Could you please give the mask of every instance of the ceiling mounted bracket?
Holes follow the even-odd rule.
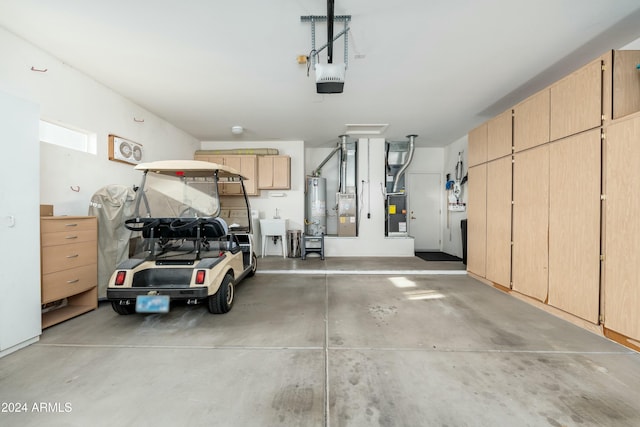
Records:
[[[310,56],[312,63],[312,67],[314,67],[316,62],[316,56],[330,44],[328,42],[318,49],[316,49],[315,40],[315,22],[327,22],[327,16],[317,15],[308,15],[306,16],[301,16],[301,22],[311,22],[311,34],[312,48]],[[345,68],[348,68],[348,31],[351,29],[347,26],[351,20],[351,15],[336,15],[334,18],[334,22],[343,22],[344,29],[334,36],[333,41],[337,40],[340,36],[344,35],[344,58]]]

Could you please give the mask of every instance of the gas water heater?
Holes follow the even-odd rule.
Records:
[[[305,210],[306,208],[305,234],[314,236],[326,234],[327,228],[327,180],[320,176],[321,169],[337,152],[339,156],[338,189],[336,195],[336,207],[339,237],[357,236],[357,142],[349,142],[346,135],[341,135],[337,145],[312,173],[311,176],[307,176],[306,181]]]

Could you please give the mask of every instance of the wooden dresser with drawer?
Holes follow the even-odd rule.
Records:
[[[41,218],[41,278],[42,325],[43,329],[97,308],[97,218],[85,216],[51,216]]]

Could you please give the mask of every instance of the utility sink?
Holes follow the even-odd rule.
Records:
[[[283,257],[286,258],[287,256],[287,246],[286,242],[287,224],[287,219],[260,219],[260,228],[262,244],[262,256],[263,258],[266,250],[267,237],[279,236],[281,239],[283,253]]]

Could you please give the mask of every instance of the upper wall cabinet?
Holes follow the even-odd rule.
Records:
[[[600,126],[602,122],[602,60],[599,58],[561,80],[550,88],[550,137],[552,141]]]
[[[470,131],[468,137],[468,158],[469,166],[474,166],[487,162],[487,154],[488,128],[487,123],[483,123],[483,124]]]
[[[245,190],[247,195],[258,195],[259,191],[257,183],[257,155],[204,155],[196,154],[194,157],[195,160],[207,161],[224,165],[229,166],[240,172],[243,176],[247,178],[244,182]],[[242,193],[239,184],[235,183],[221,184],[221,191],[223,195],[241,195]]]
[[[517,152],[549,142],[550,138],[549,128],[550,114],[550,89],[545,89],[519,104],[514,107],[514,150]]]
[[[613,51],[613,118],[616,119],[640,111],[640,70],[636,69],[640,61],[640,51],[634,50],[628,51]]]
[[[487,160],[490,161],[512,154],[512,110],[510,109],[492,119],[487,122]]]
[[[290,157],[281,155],[267,155],[258,157],[258,189],[290,189]]]

